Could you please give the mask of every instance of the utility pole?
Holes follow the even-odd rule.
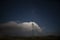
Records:
[[[32,22],[32,39],[34,36],[34,24]]]

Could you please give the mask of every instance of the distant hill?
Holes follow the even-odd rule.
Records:
[[[35,36],[31,37],[33,36],[28,37],[24,37],[18,36],[11,36],[5,35],[7,36],[0,37],[0,40],[58,40],[58,37],[60,40],[60,36],[51,35],[45,36]]]

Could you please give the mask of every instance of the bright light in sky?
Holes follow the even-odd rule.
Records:
[[[41,29],[38,24],[34,22],[24,22],[20,24],[18,24],[19,28],[20,26],[27,31],[32,31],[32,29],[35,30],[41,31]],[[32,27],[32,23],[33,23],[34,27],[33,29]]]

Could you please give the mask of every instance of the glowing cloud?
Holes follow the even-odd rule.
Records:
[[[19,26],[26,30],[27,31],[37,30],[37,31],[41,32],[41,29],[38,24],[34,22],[23,22],[23,23],[17,25]],[[32,23],[33,23],[34,27],[33,29],[32,27]]]
[[[17,33],[22,33],[23,34],[22,32],[24,32],[27,33],[25,35],[27,34],[30,35],[30,33],[32,33],[32,30],[36,31],[35,33],[37,33],[37,32],[40,33],[41,32],[41,29],[37,23],[34,22],[23,22],[23,23],[16,23],[17,22],[11,21],[7,23],[4,23],[4,24],[0,24],[0,27],[3,27],[4,28],[6,27],[6,28],[9,27],[10,28],[11,27],[12,29],[9,29],[8,32],[11,32],[12,33],[12,32],[15,32],[17,34]],[[32,25],[33,24],[33,25]],[[34,27],[33,26],[34,26]],[[33,28],[32,28],[33,27]],[[4,30],[5,31],[5,30]],[[11,30],[11,31],[10,30]]]

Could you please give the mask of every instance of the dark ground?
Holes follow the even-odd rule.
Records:
[[[17,37],[13,36],[15,37],[9,36],[2,36],[4,37],[0,37],[0,40],[56,40],[60,39],[60,36],[40,36],[38,37],[39,36],[34,37],[36,36],[32,37]]]

